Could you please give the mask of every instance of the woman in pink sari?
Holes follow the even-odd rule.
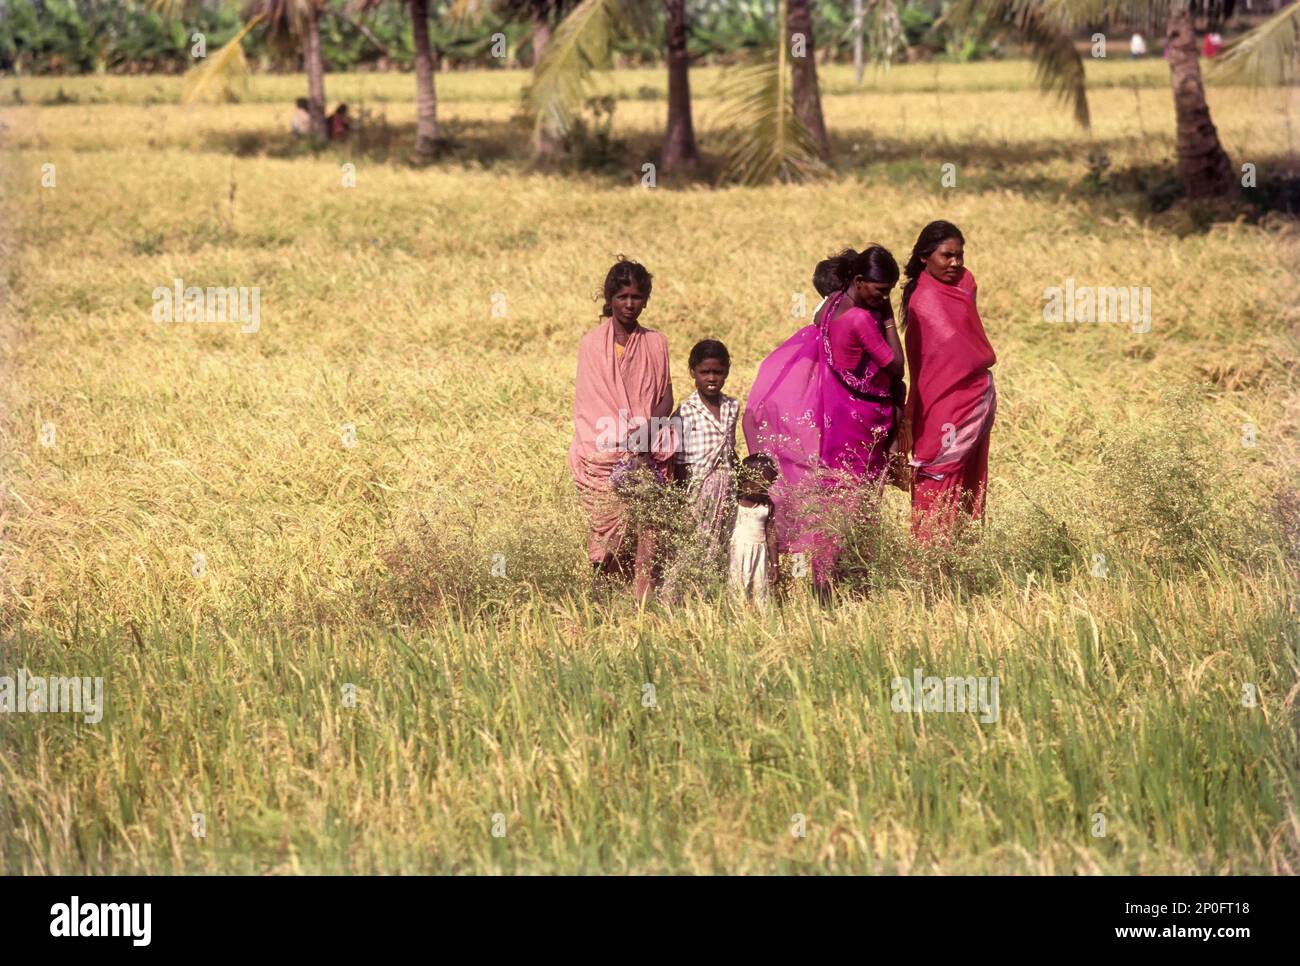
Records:
[[[785,552],[804,552],[811,557],[815,589],[824,597],[831,588],[841,553],[841,525],[861,513],[863,497],[877,495],[885,477],[887,453],[894,438],[902,395],[903,353],[888,296],[900,276],[897,263],[885,248],[872,244],[860,253],[850,249],[818,266],[818,278],[833,278],[828,298],[811,325],[801,329],[764,360],[751,390],[743,423],[750,453],[764,452],[776,459],[781,477],[771,489],[779,548]]]
[[[650,593],[654,548],[653,534],[644,531],[636,536],[634,554],[629,554],[627,504],[616,488],[638,468],[664,484],[672,479],[674,452],[677,440],[669,419],[673,406],[667,341],[663,334],[640,326],[638,319],[650,296],[652,276],[641,264],[621,259],[607,273],[603,290],[605,303],[600,324],[586,333],[580,343],[574,409],[575,431],[569,454],[569,467],[590,522],[588,549],[593,572],[627,577],[629,555],[633,555],[634,593],[643,601]]]
[[[976,307],[976,285],[972,274],[964,267],[964,236],[954,224],[936,220],[922,229],[905,270],[908,280],[903,292],[903,310],[910,389],[905,410],[900,444],[912,450],[912,531],[921,542],[951,537],[959,512],[976,519],[983,514],[988,475],[989,438],[996,412],[996,395],[990,368],[997,362]]]

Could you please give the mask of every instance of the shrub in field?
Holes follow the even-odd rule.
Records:
[[[1207,549],[1236,556],[1242,545],[1239,538],[1249,507],[1238,501],[1230,510],[1217,499],[1215,494],[1246,493],[1230,470],[1223,448],[1212,440],[1202,424],[1204,409],[1189,392],[1168,395],[1157,411],[1135,424],[1103,435],[1100,458],[1098,519],[1106,519],[1109,536],[1137,559],[1155,566],[1167,562],[1191,567],[1204,560]]]
[[[612,96],[588,99],[586,107],[587,112],[575,118],[571,129],[564,139],[563,146],[572,164],[579,170],[604,173],[615,173],[623,169],[627,143],[612,137],[612,126],[616,102]]]
[[[381,565],[367,582],[368,617],[384,622],[426,622],[449,612],[467,615],[505,612],[534,598],[559,599],[583,584],[577,556],[581,544],[578,536],[558,535],[549,527],[523,525],[504,532],[475,533],[466,527],[420,517],[380,556]]]

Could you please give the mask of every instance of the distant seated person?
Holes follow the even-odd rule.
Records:
[[[1205,58],[1212,58],[1217,56],[1223,47],[1223,40],[1221,34],[1213,32],[1206,35],[1204,39],[1202,53]]]
[[[298,137],[305,137],[310,132],[310,116],[307,98],[298,98],[292,120],[291,126],[293,134]]]
[[[1144,58],[1147,54],[1147,46],[1145,41],[1141,34],[1136,32],[1132,34],[1130,42],[1130,55],[1132,59],[1137,59]]]
[[[351,121],[346,104],[341,103],[328,118],[328,135],[330,140],[344,140],[349,136]]]

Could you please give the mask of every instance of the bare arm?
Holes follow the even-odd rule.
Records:
[[[886,367],[886,371],[894,381],[902,381],[904,374],[904,351],[899,337],[896,323],[892,317],[886,321],[884,328],[885,339],[894,356],[892,362]]]

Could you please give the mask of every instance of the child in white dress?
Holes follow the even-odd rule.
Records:
[[[743,598],[755,600],[760,606],[765,606],[779,575],[775,524],[772,518],[773,505],[767,491],[777,477],[777,469],[774,461],[766,453],[749,454],[742,462],[735,522],[731,540],[729,578],[732,589]]]

